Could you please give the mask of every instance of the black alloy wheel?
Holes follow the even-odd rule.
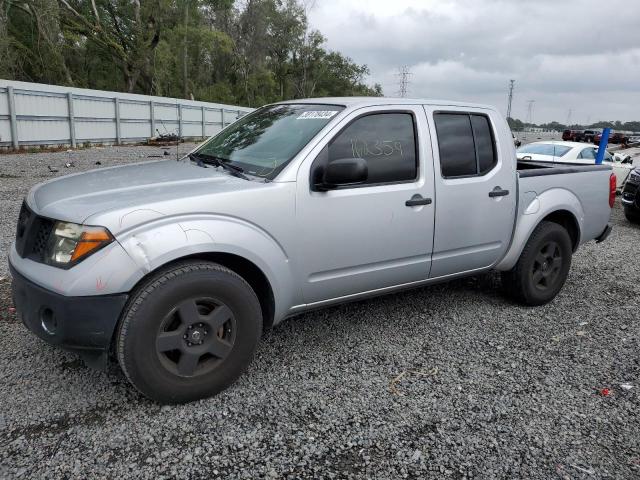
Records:
[[[229,354],[234,346],[236,327],[236,321],[233,313],[226,304],[209,297],[198,297],[185,300],[168,314],[162,321],[156,337],[156,351],[165,368],[178,376],[189,377],[206,374],[220,364]]]
[[[542,246],[535,258],[531,270],[531,280],[537,289],[544,291],[554,288],[560,276],[561,269],[563,264],[563,260],[560,245],[555,241],[549,241]]]

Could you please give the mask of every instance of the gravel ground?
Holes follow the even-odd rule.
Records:
[[[606,244],[588,244],[576,254],[568,282],[556,300],[543,308],[522,308],[503,299],[498,278],[487,275],[305,314],[278,326],[266,334],[252,366],[236,385],[214,398],[176,407],[159,407],[138,395],[115,366],[107,373],[88,370],[75,356],[49,346],[29,335],[12,313],[5,260],[0,268],[0,374],[0,478],[312,478],[568,478],[640,478],[640,331],[638,322],[640,257],[637,250],[640,228],[626,222],[618,205],[613,214],[614,231]],[[149,147],[121,147],[48,154],[0,156],[0,255],[5,258],[22,197],[30,186],[50,176],[46,164],[61,167],[58,175],[93,167],[97,158],[105,165],[140,160],[163,151]],[[74,161],[76,168],[63,168],[66,161]]]

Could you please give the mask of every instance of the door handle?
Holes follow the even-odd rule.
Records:
[[[496,186],[488,195],[493,198],[496,197],[505,196],[510,194],[509,190],[504,190],[500,188],[502,187]]]
[[[409,207],[419,206],[424,205],[428,205],[432,203],[432,199],[430,198],[423,198],[421,195],[417,194],[410,199],[405,202],[405,205]]]

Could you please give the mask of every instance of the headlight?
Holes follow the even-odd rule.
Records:
[[[64,268],[68,268],[112,242],[114,240],[112,235],[107,229],[102,227],[88,226],[65,222],[56,222],[48,242],[45,258],[47,263]]]

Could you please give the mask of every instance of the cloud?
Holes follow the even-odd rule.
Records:
[[[495,104],[506,112],[506,92],[509,79],[516,79],[514,115],[525,118],[527,100],[536,99],[535,121],[566,120],[568,110],[572,108],[574,121],[609,119],[640,120],[640,90],[636,82],[640,75],[640,38],[637,34],[637,26],[640,22],[640,9],[631,2],[611,0],[604,5],[594,0],[579,0],[559,2],[552,0],[414,0],[366,0],[318,0],[309,12],[311,24],[325,34],[330,48],[338,50],[360,63],[366,63],[371,71],[371,82],[381,82],[386,95],[396,95],[398,66],[408,65],[412,73],[409,91],[412,96],[464,100]]]

